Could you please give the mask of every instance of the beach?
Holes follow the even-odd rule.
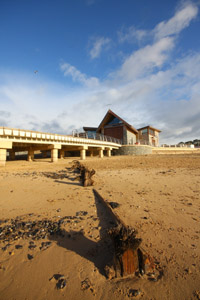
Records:
[[[116,156],[100,158],[96,157],[89,157],[80,163],[88,168],[95,170],[94,181],[94,186],[84,187],[79,182],[78,175],[72,167],[73,161],[79,159],[70,157],[60,160],[56,163],[51,163],[49,159],[35,159],[32,163],[23,160],[9,161],[0,170],[0,226],[3,230],[0,236],[0,300],[65,299],[96,299],[100,300],[117,299],[177,300],[200,299],[200,169],[200,153],[192,154],[156,154],[140,156]],[[163,272],[158,281],[150,280],[147,276],[120,278],[109,280],[105,277],[104,266],[112,259],[113,251],[112,242],[106,236],[106,232],[110,225],[109,216],[104,208],[95,198],[93,191],[94,187],[104,199],[120,204],[115,210],[125,224],[137,230],[137,236],[142,239],[142,248],[150,254]],[[136,296],[133,291],[139,291]],[[21,234],[25,230],[26,234]]]

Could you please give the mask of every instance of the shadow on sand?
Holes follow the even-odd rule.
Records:
[[[62,231],[63,237],[58,237],[53,235],[49,237],[51,241],[52,240],[56,241],[58,246],[62,247],[66,249],[74,252],[90,261],[94,263],[94,264],[98,269],[101,274],[105,276],[104,267],[112,261],[113,257],[114,249],[113,244],[110,238],[107,233],[108,229],[116,225],[114,218],[110,214],[105,208],[102,203],[98,200],[96,196],[94,195],[97,212],[97,216],[99,220],[100,236],[100,241],[96,242],[90,239],[84,235],[83,231],[68,231],[64,230]]]
[[[78,175],[78,171],[71,168],[65,168],[65,169],[55,172],[41,172],[42,175],[48,178],[54,179],[55,182],[65,184],[72,185],[76,185],[81,186],[80,179]],[[70,181],[71,182],[64,181],[60,181],[64,179],[66,179]]]

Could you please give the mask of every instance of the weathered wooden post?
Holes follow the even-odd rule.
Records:
[[[74,168],[78,169],[79,173],[80,171],[80,176],[77,176],[81,179],[80,180],[84,187],[91,186],[94,184],[94,179],[93,181],[92,177],[95,173],[95,170],[94,169],[90,170],[81,164],[80,163],[79,161],[75,161],[73,167]]]
[[[143,250],[139,247],[142,241],[140,238],[136,238],[137,232],[133,229],[127,226],[113,210],[107,201],[93,188],[94,196],[107,208],[114,219],[117,226],[111,228],[108,232],[113,241],[115,250],[113,260],[110,265],[105,267],[105,271],[108,278],[111,279],[117,277],[124,277],[124,276],[140,274],[142,275],[148,272],[152,272],[155,268],[154,262],[152,258]]]

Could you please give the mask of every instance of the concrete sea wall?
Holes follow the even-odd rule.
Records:
[[[115,151],[115,155],[141,155],[152,154],[152,147],[147,145],[123,145],[122,147],[116,150]]]

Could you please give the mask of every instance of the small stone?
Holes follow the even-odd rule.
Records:
[[[41,245],[40,250],[45,250],[51,246],[52,242],[42,242]]]
[[[153,277],[149,277],[151,278],[148,278],[148,280],[153,282],[157,282],[157,278]]]
[[[9,254],[9,255],[13,256],[15,254],[14,251],[10,251]]]
[[[24,247],[21,245],[16,245],[15,248],[18,249],[22,249]]]
[[[191,268],[187,268],[184,270],[187,274],[191,274],[193,272],[189,269]]]
[[[130,289],[128,293],[128,297],[136,297],[140,295],[141,293],[140,289]]]
[[[57,289],[61,289],[65,288],[67,283],[66,279],[62,278],[60,279],[59,279],[56,285]]]
[[[27,258],[30,260],[34,259],[33,258],[33,255],[27,254]]]
[[[91,287],[91,283],[89,279],[87,278],[81,282],[81,288],[82,290],[86,290],[90,288]]]
[[[31,250],[32,250],[37,247],[35,246],[37,245],[32,244],[27,247]]]
[[[193,295],[195,296],[197,300],[200,300],[200,290],[195,290],[197,291],[194,291]]]
[[[4,250],[2,251],[6,251],[9,246],[11,246],[11,244],[8,244],[0,249]]]
[[[114,209],[120,206],[120,204],[116,202],[109,202],[109,205],[112,206],[110,207]]]
[[[85,216],[89,213],[86,211],[78,211],[80,212],[76,212],[76,216]]]
[[[115,278],[115,273],[114,269],[108,266],[106,266],[104,270],[105,270],[106,277],[110,280],[114,278]]]

